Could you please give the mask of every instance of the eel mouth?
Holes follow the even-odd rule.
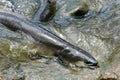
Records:
[[[91,63],[87,62],[89,63],[86,63],[86,67],[91,69],[95,69],[101,67],[97,64],[99,63],[93,63],[95,64]]]
[[[93,70],[99,68],[101,66],[99,66],[97,61],[93,61],[95,62],[84,62],[84,65],[80,67],[83,68],[92,69]]]
[[[100,67],[97,63],[97,65],[91,64],[87,64],[85,63],[81,66],[76,65],[77,68],[89,69],[94,70]]]
[[[87,65],[92,66],[97,66],[98,64],[98,62],[93,62],[95,63],[91,62],[85,62]]]

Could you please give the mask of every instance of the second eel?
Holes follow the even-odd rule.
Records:
[[[31,36],[37,41],[45,44],[48,45],[48,44],[56,47],[56,48],[60,50],[60,51],[59,55],[63,57],[65,57],[74,61],[74,60],[77,61],[83,61],[90,66],[97,66],[98,64],[97,60],[87,52],[80,48],[73,45],[65,40],[64,40],[61,38],[52,33],[44,28],[43,29],[43,25],[40,25],[39,27],[33,23],[22,16],[18,14],[11,12],[0,11],[0,23],[4,25],[8,28],[13,31],[19,31],[19,30]]]
[[[39,22],[39,21],[43,22],[47,22],[51,20],[55,14],[56,8],[56,1],[52,0],[40,0],[40,3],[38,9],[34,15],[33,20],[33,22]]]

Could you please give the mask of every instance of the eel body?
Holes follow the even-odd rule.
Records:
[[[75,46],[59,37],[47,30],[43,28],[43,25],[40,25],[39,27],[33,23],[22,16],[21,15],[10,12],[0,11],[0,23],[4,25],[8,28],[13,31],[15,31],[19,30],[29,35],[35,39],[35,40],[48,45],[48,44],[51,45],[52,45],[59,49],[60,51],[59,55],[60,55],[69,59],[79,61],[83,61],[91,66],[97,66],[98,63],[96,59],[93,57],[87,52],[80,48]]]
[[[40,4],[37,11],[36,12],[33,17],[33,22],[41,21],[42,22],[46,22],[52,19],[55,14],[56,8],[56,2],[53,0],[40,0]]]

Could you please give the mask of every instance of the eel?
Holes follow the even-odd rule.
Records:
[[[23,16],[19,14],[14,13],[12,12],[0,11],[0,23],[4,25],[11,30],[17,32],[17,31],[21,31],[25,33],[26,34],[30,35],[32,38],[41,43],[43,43],[47,45],[51,45],[58,49],[60,51],[59,54],[60,56],[65,57],[74,61],[74,60],[77,61],[83,61],[85,63],[89,66],[94,66],[92,67],[98,66],[98,63],[96,59],[87,52],[84,50],[76,46],[75,46],[72,44],[61,38],[49,31],[45,29],[43,25],[37,26],[39,25],[36,25],[32,22],[28,20]]]
[[[40,22],[38,21],[43,22],[47,22],[53,18],[55,14],[56,8],[56,2],[53,0],[40,0],[40,4],[37,11],[36,12],[33,17],[33,22]]]

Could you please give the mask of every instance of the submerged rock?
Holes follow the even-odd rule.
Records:
[[[114,73],[106,72],[107,73],[103,73],[98,80],[118,80],[118,75]]]
[[[24,76],[25,78],[22,68],[21,70],[21,65],[18,63],[17,63],[13,60],[6,56],[4,53],[0,52],[0,64],[1,62],[0,67],[0,74],[4,75],[2,76],[0,76],[1,79],[0,80],[24,80],[25,79]]]
[[[77,9],[73,12],[72,11],[71,16],[75,17],[73,18],[79,18],[77,19],[84,17],[86,13],[87,14],[89,10],[89,7],[87,3],[80,3],[80,4]]]

